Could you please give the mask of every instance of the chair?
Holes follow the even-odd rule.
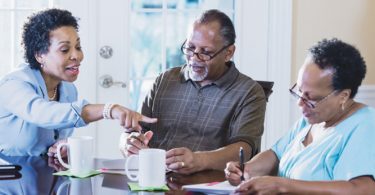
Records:
[[[272,94],[273,90],[272,90],[274,83],[275,82],[269,81],[255,81],[257,82],[261,85],[264,91],[266,98],[267,103],[268,101],[268,99],[271,94]]]

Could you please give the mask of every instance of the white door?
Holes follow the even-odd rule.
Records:
[[[127,47],[128,33],[128,11],[129,1],[117,0],[82,0],[78,1],[72,0],[65,0],[61,2],[61,7],[69,10],[76,16],[80,18],[80,33],[85,58],[81,66],[81,72],[76,84],[78,88],[80,97],[88,100],[93,103],[116,103],[129,107],[128,69],[127,63],[128,57]],[[74,135],[90,135],[95,137],[96,143],[95,145],[96,157],[107,158],[122,158],[118,148],[118,144],[119,136],[123,130],[116,121],[110,120],[101,120],[101,121],[93,123],[86,127],[76,129]]]

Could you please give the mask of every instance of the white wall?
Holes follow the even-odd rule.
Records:
[[[280,1],[278,0],[243,0],[236,11],[240,18],[237,18],[236,28],[238,36],[235,60],[241,72],[246,74],[256,80],[266,80],[275,82],[272,94],[267,105],[265,130],[262,141],[262,150],[266,149],[272,146],[278,138],[282,136],[290,128],[289,99],[289,95],[291,63],[291,52],[292,12],[292,0],[286,0]]]

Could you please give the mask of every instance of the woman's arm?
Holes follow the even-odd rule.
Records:
[[[139,126],[139,121],[142,121],[148,123],[153,123],[157,122],[157,118],[151,118],[144,116],[137,112],[131,110],[120,105],[115,104],[115,105],[108,110],[108,114],[110,118],[119,120],[120,125],[127,129],[132,129],[140,131],[142,129],[140,125]],[[94,122],[103,118],[104,106],[103,104],[88,104],[82,108],[82,111],[81,116],[86,123]]]
[[[276,155],[272,150],[267,150],[255,156],[249,161],[245,164],[245,178],[249,178],[257,176],[272,175],[273,175],[277,174],[278,164],[279,164],[279,160]]]
[[[278,166],[279,161],[275,153],[271,150],[267,150],[254,156],[251,160],[246,163],[245,162],[244,175],[245,180],[247,180],[253,177],[268,175],[273,175],[276,173]],[[241,175],[243,174],[240,169],[239,163],[237,162],[228,162],[225,171],[227,180],[233,185],[239,185],[241,182]]]
[[[349,194],[347,195],[358,194],[364,195],[371,194],[375,194],[375,182],[373,178],[369,176],[363,176],[353,179],[349,181],[308,181],[294,180],[285,178],[268,176],[262,176],[253,178],[245,182],[238,186],[236,192],[250,194],[252,193],[257,194],[307,194],[315,195],[333,194],[342,195]]]

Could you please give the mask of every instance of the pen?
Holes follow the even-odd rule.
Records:
[[[242,147],[241,146],[239,151],[240,163],[240,169],[242,173],[241,177],[241,181],[244,181],[244,152]]]

